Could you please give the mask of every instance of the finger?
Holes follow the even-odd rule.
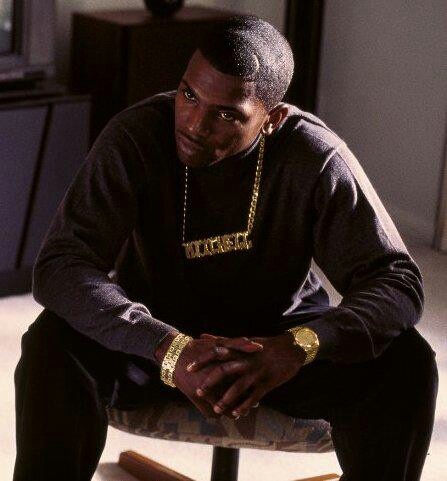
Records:
[[[197,390],[194,391],[197,401],[207,402],[206,403],[209,409],[215,414],[219,416],[224,415],[231,419],[233,418],[230,411],[219,413],[213,409],[216,403],[230,385],[234,382],[234,378],[238,378],[240,375],[236,374],[226,378],[224,382],[220,383],[217,387],[211,388],[204,392],[201,396],[197,395]]]
[[[255,352],[259,351],[263,349],[263,345],[259,343],[252,341],[246,337],[230,338],[224,338],[218,337],[216,341],[216,345],[217,345],[237,350],[245,352]]]
[[[199,355],[197,359],[189,363],[186,368],[188,372],[194,372],[202,369],[212,362],[223,361],[235,360],[240,358],[241,354],[235,352],[226,347],[220,346],[214,346],[203,354]]]
[[[251,394],[251,388],[253,384],[254,380],[248,376],[244,376],[239,378],[228,388],[224,394],[214,405],[214,410],[219,413],[223,412],[227,410],[231,411],[233,409],[237,406],[237,402],[241,403],[247,396]]]
[[[199,335],[201,339],[215,339],[218,346],[224,346],[224,345],[233,349],[253,351],[260,350],[264,347],[260,343],[246,337],[239,337],[233,338],[221,336],[214,336],[205,332]],[[256,349],[253,349],[253,346],[256,346]]]
[[[265,338],[259,337],[250,337],[249,339],[253,342],[257,343],[261,343],[262,344],[264,342]]]
[[[216,345],[229,347],[230,348],[246,352],[254,352],[260,350],[262,350],[263,346],[262,344],[246,337],[232,338],[221,336],[215,336],[207,333],[203,333],[199,335],[201,339],[211,339],[216,340]]]
[[[217,339],[217,336],[212,335],[207,333],[201,333],[199,337],[203,339]]]
[[[200,400],[192,400],[193,403],[200,412],[207,418],[214,418],[219,417],[219,414],[212,410],[209,404]]]
[[[219,360],[227,360],[231,359],[230,351],[227,347],[215,346],[212,349],[206,352],[201,355],[195,360],[188,364],[187,368],[186,368],[188,372],[194,372],[199,370],[205,367],[210,363]]]
[[[247,416],[251,408],[259,406],[259,402],[263,396],[264,396],[265,392],[262,388],[258,388],[244,401],[237,406],[231,413],[235,416]]]
[[[197,396],[195,392],[191,394],[193,395],[187,394],[187,396],[196,406],[200,410],[204,416],[209,417],[216,417],[221,416],[213,411],[213,407],[219,396],[212,392],[207,393],[207,399],[202,398]]]
[[[243,360],[238,360],[234,361],[231,361],[220,364],[214,369],[210,372],[206,379],[204,380],[196,391],[198,396],[202,396],[213,389],[216,385],[220,383],[226,378],[231,375],[238,373],[244,372],[248,367],[248,363]]]

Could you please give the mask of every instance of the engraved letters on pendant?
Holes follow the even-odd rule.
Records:
[[[200,240],[192,241],[183,243],[182,245],[185,249],[185,254],[188,259],[198,258],[206,256],[241,250],[249,250],[252,246],[252,241],[248,239],[249,232],[236,232],[236,233],[221,235]]]

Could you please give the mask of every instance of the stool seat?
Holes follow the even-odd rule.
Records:
[[[331,428],[329,423],[324,420],[300,419],[286,415],[261,403],[259,407],[251,410],[248,416],[235,420],[224,417],[206,419],[195,406],[185,397],[184,399],[167,400],[164,404],[157,403],[130,411],[125,411],[114,408],[107,408],[109,425],[123,431],[142,436],[163,439],[207,444],[229,448],[249,448],[298,452],[306,452],[321,453],[334,450],[331,438]]]

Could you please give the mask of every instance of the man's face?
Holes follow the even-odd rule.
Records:
[[[199,167],[212,164],[224,158],[235,154],[245,149],[254,141],[269,114],[262,103],[255,95],[255,87],[254,82],[244,81],[237,77],[222,73],[215,69],[203,56],[197,49],[191,59],[179,85],[175,100],[175,136],[178,158],[186,165],[192,167]]]

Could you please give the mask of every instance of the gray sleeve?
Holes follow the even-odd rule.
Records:
[[[144,357],[155,362],[154,351],[159,342],[171,331],[178,331],[173,327],[154,318],[144,304],[130,301],[124,290],[110,279],[108,275],[125,240],[131,233],[138,219],[139,196],[144,186],[145,175],[143,162],[136,146],[118,120],[111,120],[98,137],[78,171],[57,210],[44,239],[33,268],[32,289],[34,300],[63,318],[75,329],[110,349]]]
[[[314,259],[335,288],[343,296],[340,304],[307,325],[318,333],[321,344],[319,358],[327,358],[335,362],[350,363],[370,360],[380,355],[397,335],[418,323],[422,314],[424,302],[423,281],[421,272],[405,246],[395,226],[354,154],[343,144],[329,156],[321,173],[315,190]]]

